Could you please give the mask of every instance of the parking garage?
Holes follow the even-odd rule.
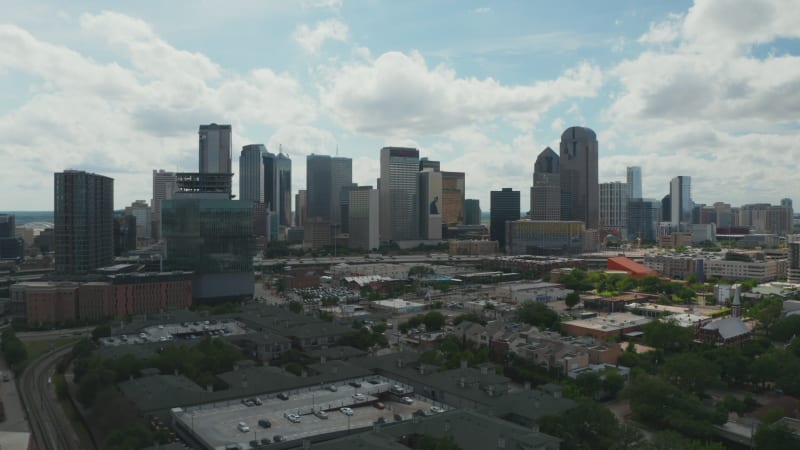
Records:
[[[172,414],[181,429],[192,436],[207,449],[221,450],[234,448],[248,449],[274,443],[320,438],[326,435],[334,436],[353,430],[370,427],[376,423],[387,423],[409,420],[416,414],[432,414],[446,410],[448,406],[414,395],[410,387],[382,377],[371,377],[366,380],[352,380],[265,395],[194,407],[174,408]],[[351,411],[341,410],[348,407]]]

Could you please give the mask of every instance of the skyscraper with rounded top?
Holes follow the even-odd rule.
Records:
[[[588,229],[599,229],[599,196],[598,173],[598,140],[594,131],[585,127],[570,127],[562,133],[560,145],[560,180],[562,200],[561,220],[574,220],[583,221]]]
[[[265,179],[262,160],[262,155],[267,152],[266,147],[262,144],[251,144],[243,146],[241,152],[239,160],[239,200],[263,203],[265,194],[264,183]]]

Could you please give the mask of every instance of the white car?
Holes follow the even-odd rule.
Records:
[[[293,414],[289,414],[286,416],[289,421],[293,423],[300,423],[301,421],[301,419],[299,415],[295,414],[291,413]]]
[[[413,399],[409,397],[402,397],[401,400],[402,403],[409,404],[413,404]]]
[[[433,413],[440,413],[444,412],[444,409],[440,407],[436,406],[431,406],[430,411]]]
[[[353,395],[352,398],[357,401],[362,401],[366,400],[367,397],[363,394],[359,393],[357,393]]]
[[[342,407],[339,411],[348,416],[352,416],[354,413],[352,409],[348,407]]]
[[[238,430],[243,433],[246,433],[250,431],[250,429],[248,425],[244,422],[239,422],[239,423],[237,426]]]

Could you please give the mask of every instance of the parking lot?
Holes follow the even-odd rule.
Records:
[[[176,340],[187,340],[200,339],[207,336],[243,334],[247,332],[242,324],[234,320],[228,319],[222,321],[212,320],[185,322],[178,324],[165,324],[143,328],[138,334],[122,335],[108,337],[100,339],[101,345],[117,346],[121,345],[171,341]]]
[[[231,402],[225,405],[206,405],[195,408],[187,408],[175,413],[186,429],[191,430],[212,449],[223,449],[232,443],[248,449],[252,440],[260,441],[265,438],[274,441],[277,434],[285,440],[294,440],[317,435],[371,426],[379,418],[388,423],[398,420],[409,420],[418,409],[430,415],[432,402],[415,396],[411,404],[400,403],[398,396],[389,395],[389,390],[395,384],[391,380],[381,379],[375,384],[361,382],[361,387],[354,387],[346,383],[337,383],[333,392],[328,385],[290,393],[285,401],[275,395],[258,397],[261,405],[247,406],[242,402]],[[327,419],[314,416],[313,411],[320,409],[327,412]],[[290,414],[298,414],[299,422],[294,424],[286,417]],[[353,414],[349,416],[340,411],[342,407],[352,408]],[[248,431],[240,431],[239,426],[240,421],[247,425]],[[258,425],[263,419],[271,423],[268,428]],[[383,403],[384,409],[378,409],[374,404],[379,400]],[[251,397],[250,405],[255,403]],[[364,397],[354,398],[358,394]]]

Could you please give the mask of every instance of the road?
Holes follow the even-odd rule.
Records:
[[[65,416],[56,397],[51,379],[58,361],[72,350],[72,345],[68,345],[47,353],[30,363],[24,371],[19,380],[20,396],[27,411],[29,423],[34,436],[37,450],[81,450],[81,445],[68,420]]]

